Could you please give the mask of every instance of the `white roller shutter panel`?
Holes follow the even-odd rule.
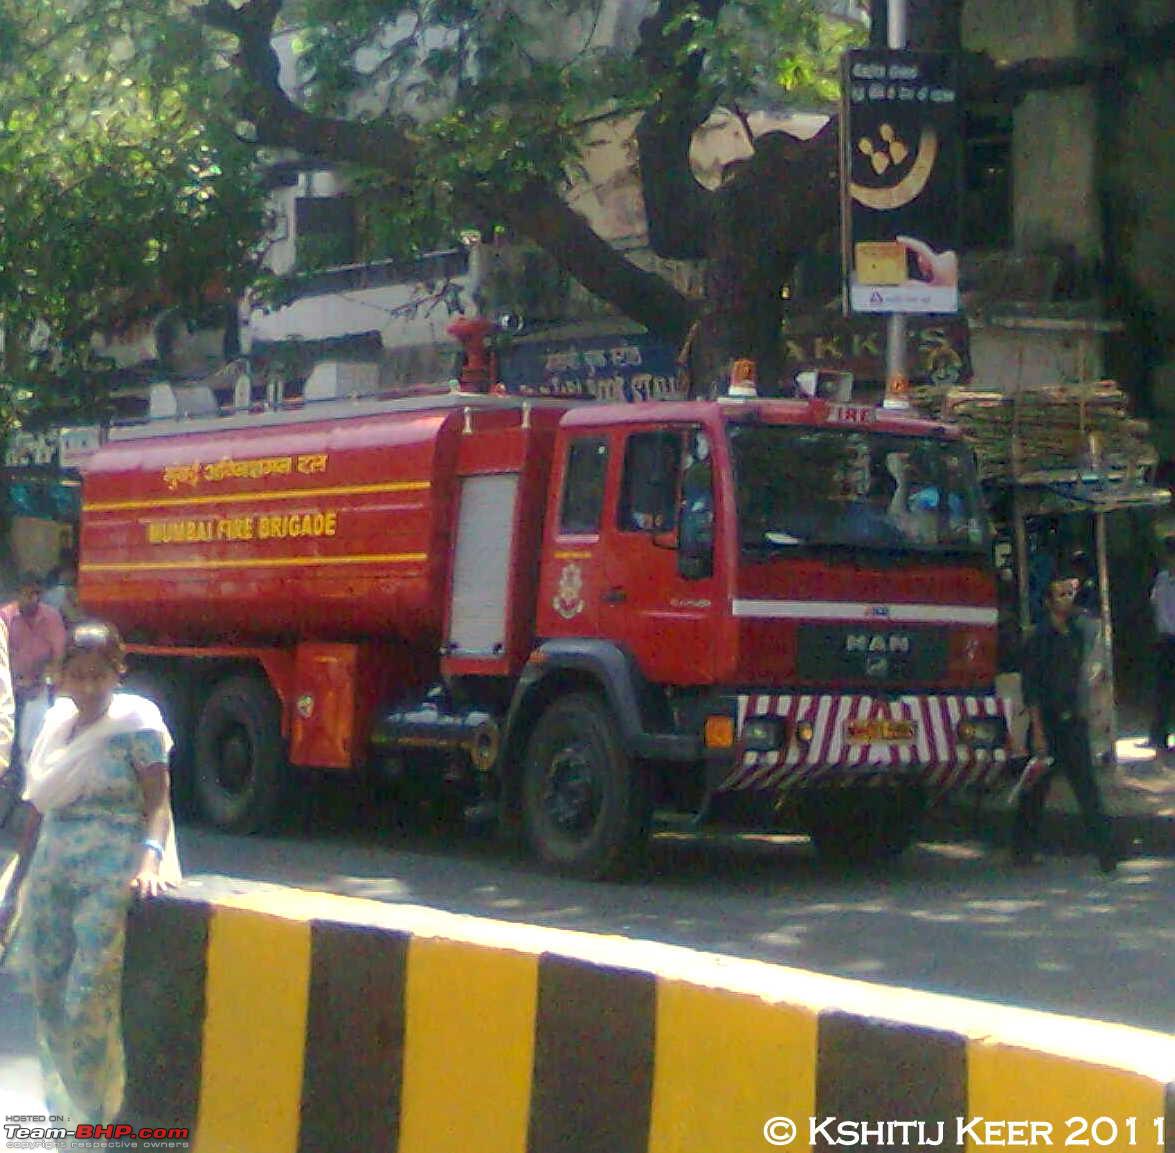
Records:
[[[518,485],[517,474],[468,477],[462,483],[458,520],[458,535],[454,563],[451,618],[448,638],[450,651],[470,655],[495,655],[504,648],[511,544]]]

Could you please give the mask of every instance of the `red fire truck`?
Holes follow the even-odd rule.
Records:
[[[588,405],[456,392],[445,396],[322,402],[284,413],[233,415],[117,430],[85,466],[79,595],[89,612],[115,621],[130,641],[136,677],[148,679],[177,735],[177,785],[214,826],[245,832],[263,827],[280,806],[294,766],[447,783],[520,824],[535,855],[561,871],[588,877],[619,876],[639,858],[655,808],[717,818],[760,800],[778,821],[807,830],[825,853],[863,857],[896,854],[911,840],[926,802],[992,781],[1003,772],[1007,723],[994,689],[996,604],[987,524],[968,449],[950,427],[882,409],[827,402],[754,398]]]

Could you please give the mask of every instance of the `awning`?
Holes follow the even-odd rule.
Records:
[[[1016,488],[1022,512],[1027,515],[1055,515],[1074,512],[1104,513],[1129,509],[1163,508],[1172,502],[1171,490],[1133,478],[1111,476],[1037,473],[1022,476],[1012,483],[995,483],[990,488]]]

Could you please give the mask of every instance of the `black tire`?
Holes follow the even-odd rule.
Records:
[[[900,856],[917,837],[925,807],[925,796],[918,790],[895,791],[859,789],[825,793],[808,799],[803,808],[805,825],[819,856],[830,863],[857,865],[893,860]]]
[[[255,676],[234,676],[216,685],[203,706],[196,732],[194,786],[197,805],[202,816],[215,827],[233,833],[254,833],[273,823],[287,779],[283,744],[280,731],[280,705],[268,685]]]
[[[528,743],[523,768],[522,791],[523,826],[528,843],[541,862],[566,875],[593,880],[621,878],[633,872],[643,858],[648,839],[651,816],[651,794],[647,769],[626,754],[610,711],[599,698],[586,692],[555,701],[541,716]]]

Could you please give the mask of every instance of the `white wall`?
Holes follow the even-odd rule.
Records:
[[[385,348],[447,343],[457,346],[444,330],[457,316],[450,307],[458,301],[467,315],[477,312],[475,298],[481,278],[481,263],[475,245],[467,273],[446,278],[439,273],[428,277],[426,264],[421,273],[428,278],[304,296],[283,307],[269,310],[247,300],[242,307],[241,349],[248,354],[256,341],[272,342],[293,339],[313,340],[378,331]]]
[[[1094,186],[1096,126],[1092,94],[1088,89],[1064,89],[1029,94],[1016,105],[1014,116],[1013,169],[1014,241],[1017,251],[1036,251],[1053,246],[1072,245],[1080,257],[1093,257],[1100,253],[1100,224]],[[1078,55],[1089,50],[1083,19],[1083,5],[1075,0],[972,0],[964,6],[963,41],[971,51],[987,51],[997,62],[1008,63],[1029,59]]]

